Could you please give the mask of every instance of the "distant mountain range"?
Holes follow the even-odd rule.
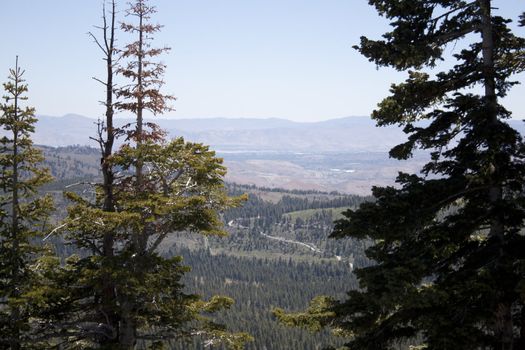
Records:
[[[273,118],[269,119],[238,118],[234,119],[222,118],[192,119],[156,119],[155,122],[168,132],[171,137],[182,136],[189,141],[202,142],[210,145],[215,149],[223,151],[240,151],[335,152],[384,151],[403,140],[405,136],[400,129],[395,127],[376,128],[374,123],[369,117],[348,117],[320,122],[294,122],[289,120]],[[49,146],[84,145],[97,145],[88,137],[96,135],[96,120],[75,114],[69,114],[61,117],[39,116],[34,139],[35,143]],[[132,121],[118,118],[117,123],[121,125]]]
[[[296,122],[279,118],[262,119],[248,118],[158,119],[154,121],[167,131],[171,137],[182,136],[189,141],[200,142],[211,145],[213,149],[225,152],[254,151],[295,152],[377,152],[386,151],[407,138],[400,128],[393,126],[376,128],[375,122],[368,117],[354,116],[318,122]],[[39,116],[34,139],[35,143],[52,146],[81,145],[97,145],[88,137],[96,135],[96,119],[74,114],[69,114],[61,117]],[[525,134],[524,122],[512,119],[511,124]],[[117,119],[117,123],[121,125],[132,122],[131,120]]]

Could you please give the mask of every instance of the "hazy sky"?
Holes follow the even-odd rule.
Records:
[[[387,22],[377,16],[366,0],[150,0],[159,10],[153,21],[165,26],[154,42],[158,46],[170,46],[173,50],[161,60],[168,65],[164,91],[178,97],[174,105],[176,111],[168,113],[168,117],[183,118],[210,117],[276,117],[302,121],[314,121],[354,115],[369,115],[381,98],[386,96],[390,83],[402,80],[405,75],[385,68],[378,69],[352,48],[363,34],[377,39],[387,28]],[[102,116],[102,107],[96,102],[104,96],[102,86],[90,78],[104,76],[104,63],[100,52],[86,33],[97,30],[92,25],[99,25],[102,0],[1,0],[0,25],[1,38],[0,77],[3,83],[18,54],[29,85],[30,104],[37,108],[37,114],[58,116],[73,113],[94,117]],[[525,87],[521,86],[513,90],[505,102],[516,118],[525,118]],[[522,0],[496,0],[502,14],[515,19],[525,8]],[[127,7],[125,1],[117,1],[121,11]],[[525,37],[525,31],[521,28],[519,34]],[[525,82],[525,75],[517,77]],[[452,53],[459,48],[449,48]]]

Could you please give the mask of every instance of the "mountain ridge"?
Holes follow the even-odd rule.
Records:
[[[169,137],[183,136],[188,141],[206,143],[213,148],[225,151],[321,152],[385,152],[394,146],[405,141],[406,137],[401,128],[395,126],[377,127],[371,118],[362,116],[351,116],[313,122],[300,122],[277,118],[224,118],[220,117],[200,119],[170,119],[164,118],[148,119],[155,122],[168,132]],[[40,115],[37,123],[34,138],[34,143],[51,146],[85,145],[98,146],[89,136],[95,136],[97,120],[76,114],[68,114],[61,117]],[[509,123],[525,135],[524,122],[510,119]],[[117,126],[132,123],[133,119],[119,118],[115,120]]]
[[[170,137],[181,136],[190,141],[208,144],[214,148],[219,148],[225,150],[245,150],[249,151],[264,150],[280,151],[285,150],[298,152],[315,150],[324,152],[337,151],[362,151],[366,150],[379,151],[386,150],[402,140],[403,134],[398,128],[389,127],[381,129],[375,127],[374,122],[367,117],[355,116],[315,122],[299,122],[277,118],[217,118],[195,119],[168,119],[160,118],[153,120],[169,133]],[[88,137],[95,135],[97,120],[76,114],[70,114],[60,117],[39,115],[34,138],[35,143],[51,146],[84,145],[96,146],[96,142]],[[132,119],[115,119],[116,124],[121,125],[132,122]]]

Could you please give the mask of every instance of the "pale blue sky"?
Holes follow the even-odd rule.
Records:
[[[364,0],[152,0],[159,10],[154,20],[165,26],[154,42],[159,46],[171,46],[172,52],[161,59],[168,65],[164,91],[174,94],[178,99],[174,104],[176,111],[166,115],[177,118],[217,117],[277,117],[300,121],[315,121],[354,115],[369,115],[377,103],[386,96],[391,83],[403,79],[404,75],[385,68],[378,69],[352,48],[362,34],[377,38],[388,26]],[[73,113],[94,117],[102,116],[102,107],[96,102],[103,98],[103,89],[91,77],[104,75],[104,65],[100,53],[86,33],[95,30],[92,25],[99,25],[102,0],[0,0],[2,7],[0,14],[1,47],[0,64],[0,81],[5,81],[8,70],[14,63],[14,55],[19,55],[30,89],[30,104],[37,108],[37,114],[58,116]],[[525,117],[525,87],[521,86],[513,91],[504,103],[515,113],[515,118]],[[499,0],[500,12],[515,19],[525,7],[522,0]],[[120,11],[126,7],[125,1],[118,1]],[[525,35],[524,29],[519,29],[520,35]],[[525,82],[525,75],[517,77]]]

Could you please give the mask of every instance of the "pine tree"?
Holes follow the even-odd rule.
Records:
[[[151,43],[154,34],[160,31],[162,27],[160,24],[154,24],[150,23],[151,16],[156,12],[156,8],[148,4],[146,0],[135,0],[134,4],[129,2],[129,7],[126,12],[126,17],[136,17],[138,23],[121,23],[121,29],[125,32],[137,36],[136,40],[126,46],[120,53],[122,59],[128,61],[117,72],[131,82],[119,88],[116,93],[120,100],[116,105],[119,110],[132,112],[136,117],[135,129],[128,131],[128,138],[136,142],[136,146],[139,150],[142,143],[149,140],[154,141],[162,136],[155,124],[149,123],[145,126],[144,117],[144,112],[149,110],[154,116],[172,110],[168,103],[176,98],[172,96],[161,93],[160,89],[164,83],[162,79],[165,69],[165,65],[153,59],[171,49],[167,47],[161,48],[152,48]],[[143,166],[140,156],[135,166],[135,171],[137,179],[137,185],[141,187]],[[149,126],[153,129],[149,132],[143,127]]]
[[[131,4],[130,15],[138,15],[140,24],[135,30],[131,24],[122,26],[139,34],[140,42],[127,45],[121,58],[136,57],[116,72],[131,80],[131,84],[115,90],[112,82],[113,68],[115,8],[113,2],[110,25],[103,16],[103,41],[95,40],[106,56],[108,78],[103,83],[106,89],[106,123],[99,123],[98,138],[102,154],[102,168],[104,183],[94,186],[95,200],[74,191],[66,194],[74,204],[68,209],[68,216],[62,225],[67,239],[78,248],[83,256],[69,258],[63,268],[52,260],[46,260],[47,275],[61,288],[45,292],[48,322],[56,328],[47,332],[49,337],[69,348],[82,346],[112,349],[132,349],[139,345],[157,349],[171,341],[199,335],[211,343],[220,342],[237,349],[250,337],[245,334],[229,334],[224,327],[201,315],[229,307],[233,302],[230,298],[215,297],[208,301],[201,300],[200,296],[184,293],[181,278],[189,269],[183,265],[180,257],[166,257],[159,255],[158,248],[170,234],[179,231],[197,231],[205,234],[224,235],[219,214],[221,210],[239,204],[241,199],[227,196],[223,182],[225,171],[221,161],[207,146],[186,142],[181,138],[170,141],[165,140],[164,134],[155,124],[143,122],[142,113],[147,110],[157,114],[169,109],[165,104],[171,97],[162,95],[159,90],[164,66],[144,60],[165,50],[148,49],[147,38],[143,41],[143,33],[152,33],[160,28],[143,22],[155,10],[141,1]],[[137,122],[134,129],[129,125],[122,128],[111,127],[114,107],[137,114]],[[118,136],[127,136],[122,147],[116,152],[112,151],[113,143]],[[121,99],[113,104],[113,94]]]
[[[196,295],[184,295],[179,281],[185,269],[175,268],[181,261],[178,257],[168,259],[158,256],[156,250],[169,234],[178,231],[192,231],[216,235],[225,235],[217,212],[223,209],[238,205],[241,198],[228,198],[222,181],[226,172],[221,160],[207,146],[186,142],[181,138],[167,142],[163,131],[154,123],[145,123],[143,115],[146,111],[156,115],[172,110],[168,103],[175,97],[161,93],[165,65],[153,60],[170,48],[151,48],[151,39],[163,26],[150,23],[151,15],[157,11],[144,0],[135,0],[126,12],[128,17],[135,17],[138,23],[123,23],[121,27],[125,32],[137,35],[137,39],[121,51],[121,58],[128,61],[117,72],[130,80],[129,84],[118,89],[116,93],[120,100],[116,105],[119,110],[133,112],[137,118],[135,128],[126,132],[131,143],[125,144],[116,155],[115,164],[125,171],[134,172],[133,176],[123,179],[118,188],[122,201],[122,210],[134,216],[127,222],[132,224],[124,251],[130,261],[128,271],[133,271],[133,278],[127,279],[131,284],[124,288],[130,294],[122,296],[122,342],[129,347],[140,337],[140,329],[150,329],[141,337],[160,341],[197,333],[211,336],[211,343],[223,339],[230,347],[237,347],[250,338],[245,334],[229,335],[222,327],[198,315],[202,311],[210,312],[229,307],[233,301],[229,298],[215,297],[208,302],[200,301]],[[190,331],[186,327],[190,322],[201,319],[205,323]],[[156,303],[148,309],[144,301],[151,297]],[[165,281],[154,289],[153,280]],[[142,284],[150,287],[141,289]]]
[[[41,151],[33,147],[31,137],[37,120],[34,115],[35,110],[31,107],[23,107],[28,89],[23,78],[24,72],[18,65],[17,56],[15,68],[10,70],[8,82],[3,84],[5,92],[1,106],[0,124],[3,136],[0,140],[0,262],[0,347],[10,349],[26,348],[31,335],[31,318],[34,313],[32,307],[31,297],[37,281],[31,266],[39,249],[34,243],[35,238],[42,234],[52,207],[51,197],[38,195],[38,188],[51,180],[48,170],[41,167],[43,159]]]
[[[371,240],[374,244],[365,252],[376,264],[356,271],[361,289],[348,292],[348,300],[340,302],[327,298],[317,299],[306,313],[288,315],[277,309],[277,313],[283,322],[295,325],[311,324],[328,325],[351,339],[347,346],[353,349],[390,349],[403,342],[427,349],[525,349],[525,238],[523,234],[524,209],[525,148],[520,134],[504,120],[512,115],[499,102],[515,84],[511,77],[524,70],[525,39],[514,35],[507,25],[510,21],[497,15],[491,0],[455,1],[369,0],[380,14],[390,20],[393,29],[377,41],[362,37],[358,50],[374,64],[408,72],[407,81],[391,86],[391,95],[382,101],[372,115],[379,125],[400,125],[408,135],[408,141],[390,150],[390,157],[407,160],[418,148],[429,152],[431,159],[418,174],[399,174],[396,186],[372,189],[375,200],[345,214],[346,218],[338,222],[331,237],[351,237]],[[442,60],[455,63],[449,70],[438,71]],[[451,58],[445,53],[450,46],[455,52]]]

